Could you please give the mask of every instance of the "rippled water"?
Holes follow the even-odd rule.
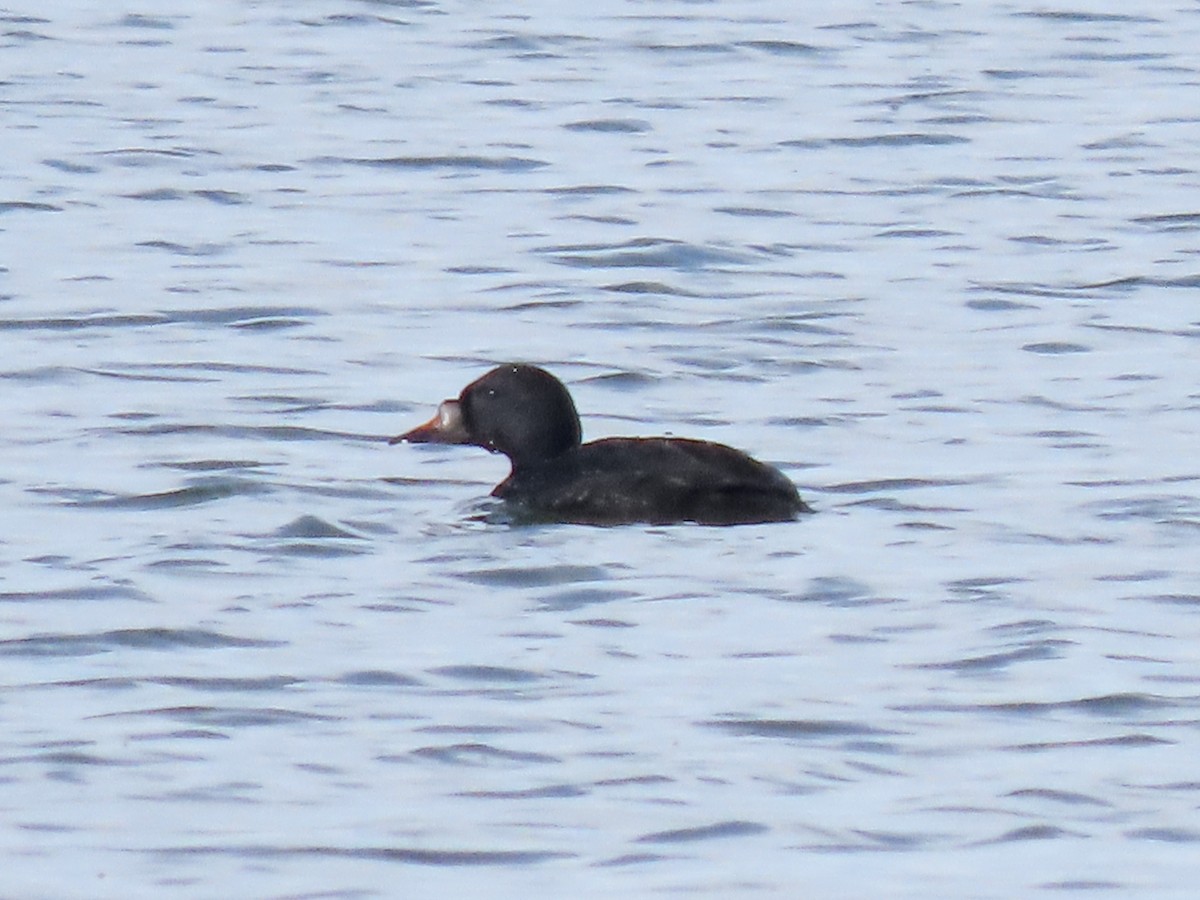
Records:
[[[225,1],[127,15],[99,3],[8,7],[3,24],[0,333],[5,465],[0,477],[0,815],[6,896],[241,896],[855,896],[860,897],[1191,896],[1200,870],[1200,539],[1199,13],[1193,4],[1123,5],[607,2],[573,13],[551,3],[498,7],[424,0],[261,3]],[[725,528],[511,527],[479,519],[505,462],[472,449],[384,445],[492,364],[510,358],[545,364],[572,385],[587,435],[670,433],[729,442],[781,466],[819,513],[794,524]]]

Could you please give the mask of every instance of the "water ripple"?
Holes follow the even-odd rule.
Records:
[[[146,852],[159,856],[203,856],[226,855],[250,860],[292,858],[334,859],[342,858],[432,866],[465,867],[484,866],[524,866],[571,858],[574,854],[560,852],[528,850],[476,850],[388,847],[282,846],[260,845],[185,845],[174,847],[160,847]]]
[[[410,754],[413,758],[458,766],[480,766],[515,763],[526,764],[530,763],[545,764],[559,763],[561,760],[551,755],[533,752],[506,750],[482,743],[457,743],[455,744],[423,747],[413,750]],[[394,759],[393,757],[380,757],[386,761]]]
[[[352,158],[322,157],[312,161],[317,164],[330,166],[347,164],[386,169],[422,171],[444,169],[453,171],[476,172],[486,171],[523,172],[546,167],[548,163],[541,160],[518,157],[494,157],[467,155],[459,156],[449,155],[445,156],[402,156],[379,158]]]
[[[634,843],[667,843],[672,844],[761,834],[769,830],[767,826],[755,822],[732,820],[699,827],[653,832],[642,835],[634,839]]]
[[[749,265],[756,257],[745,252],[723,247],[698,245],[677,240],[650,238],[639,238],[614,244],[574,245],[555,245],[538,248],[537,252],[564,266],[583,268],[664,268],[690,272],[698,271],[715,266],[732,265]]]
[[[184,648],[201,649],[258,648],[283,646],[283,642],[268,640],[243,638],[204,629],[138,628],[79,634],[60,633],[13,639],[0,640],[0,656],[85,656],[125,649],[167,651]]]
[[[806,740],[833,737],[874,737],[895,735],[893,732],[855,722],[830,720],[745,719],[732,718],[712,721],[703,724],[745,736]]]
[[[233,497],[259,495],[272,492],[273,487],[257,480],[227,476],[213,476],[197,480],[186,487],[147,494],[113,494],[105,496],[96,496],[65,501],[68,506],[100,509],[109,508],[151,510],[189,507]]]

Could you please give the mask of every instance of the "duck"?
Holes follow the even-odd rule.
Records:
[[[702,440],[671,437],[611,437],[583,443],[580,419],[568,389],[558,378],[539,366],[513,362],[494,368],[462,389],[457,398],[444,400],[430,420],[390,439],[388,443],[471,445],[508,457],[511,473],[491,491],[523,521],[601,525],[694,523],[704,525],[758,524],[790,521],[813,511],[801,498],[795,485],[779,470],[727,445]]]

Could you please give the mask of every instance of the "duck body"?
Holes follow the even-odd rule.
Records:
[[[543,465],[521,467],[493,490],[492,495],[514,503],[534,518],[590,524],[695,522],[701,524],[741,524],[789,520],[805,509],[796,489],[781,473],[726,445],[680,438],[608,438],[580,445]]]
[[[682,438],[607,438],[583,444],[578,416],[567,389],[554,376],[535,366],[511,364],[498,367],[465,388],[456,400],[443,401],[434,419],[397,437],[390,442],[470,444],[507,455],[512,463],[512,472],[491,494],[511,505],[520,517],[533,520],[589,524],[667,524],[685,522],[714,525],[743,524],[787,521],[812,510],[802,501],[794,485],[778,470],[726,445]]]

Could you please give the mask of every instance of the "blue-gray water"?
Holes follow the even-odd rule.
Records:
[[[0,419],[0,851],[3,897],[929,897],[1194,896],[1200,861],[1200,16],[1196,4],[986,3],[603,2],[594,4],[223,0],[126,13],[109,4],[15,4],[0,13]],[[733,528],[515,527],[480,520],[481,500],[505,472],[504,460],[473,449],[385,446],[498,360],[540,362],[570,382],[589,435],[669,433],[730,442],[782,467],[819,513],[793,524]]]

